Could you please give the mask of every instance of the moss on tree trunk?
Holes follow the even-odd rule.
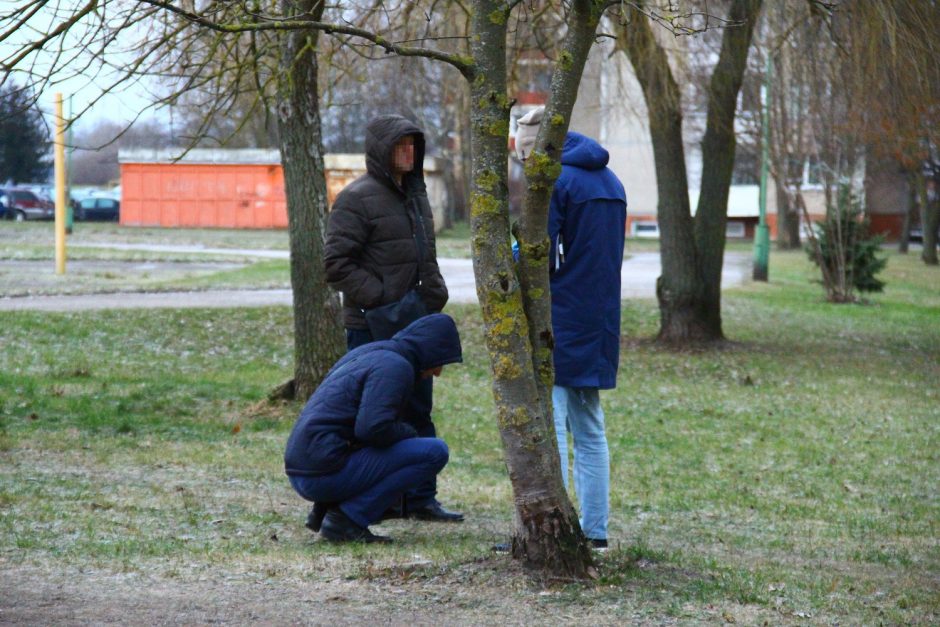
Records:
[[[509,114],[511,105],[506,93],[506,29],[509,7],[506,2],[485,0],[475,4],[472,26],[472,53],[476,66],[471,82],[471,131],[473,159],[471,206],[472,251],[478,298],[482,307],[487,350],[490,356],[497,419],[513,490],[516,515],[512,541],[513,556],[550,577],[582,579],[593,576],[592,559],[561,478],[557,448],[551,418],[551,326],[546,253],[545,249],[548,196],[544,195],[544,205],[523,228],[522,242],[532,258],[522,272],[527,278],[521,283],[511,254],[507,175]],[[598,3],[578,0],[571,16],[572,21]],[[572,58],[566,69],[580,72],[585,60]],[[567,96],[573,102],[578,86],[574,81]],[[557,172],[541,183],[550,189]],[[581,45],[585,58],[591,41]]]

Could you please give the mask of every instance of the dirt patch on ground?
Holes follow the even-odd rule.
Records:
[[[229,623],[304,624],[353,624],[381,622],[429,624],[439,619],[435,611],[410,607],[421,598],[409,600],[409,596],[420,595],[419,591],[399,588],[392,590],[351,581],[236,581],[214,580],[183,582],[154,579],[139,575],[105,575],[81,573],[68,577],[49,578],[39,573],[17,569],[6,573],[7,583],[0,598],[0,623],[26,625],[49,624],[156,624],[187,625]],[[464,614],[463,620],[474,620]]]
[[[523,573],[506,558],[494,557],[461,567],[444,575],[406,570],[363,579],[326,578],[315,572],[306,579],[279,579],[262,580],[225,577],[225,573],[189,581],[159,579],[138,573],[50,572],[38,568],[5,565],[0,600],[0,623],[17,625],[54,624],[167,624],[172,625],[261,623],[268,624],[465,624],[520,625],[559,619],[566,624],[610,624],[630,622],[665,624],[676,622],[668,618],[643,617],[642,612],[624,614],[622,602],[560,603],[564,593],[526,585]],[[484,572],[489,583],[473,582],[477,575]]]

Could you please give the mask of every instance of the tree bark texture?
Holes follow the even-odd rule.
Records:
[[[703,280],[702,302],[699,309],[710,339],[722,339],[721,308],[721,274],[724,254],[728,199],[736,148],[734,123],[738,96],[742,84],[749,49],[762,0],[733,0],[727,18],[738,26],[724,30],[719,58],[712,73],[708,93],[708,108],[706,129],[702,144],[702,159],[703,165],[700,195],[695,218],[695,239]]]
[[[529,339],[533,349],[533,368],[537,375],[537,386],[548,428],[554,433],[551,393],[554,379],[553,353],[554,342],[551,317],[551,299],[544,296],[550,293],[549,260],[550,243],[547,235],[549,207],[555,181],[561,172],[561,154],[584,68],[605,3],[592,0],[577,0],[571,3],[566,37],[552,76],[550,95],[532,153],[525,163],[526,187],[521,218],[513,229],[520,246],[520,259],[517,270],[522,290],[524,306],[529,324]]]
[[[792,250],[800,248],[799,214],[789,192],[783,183],[775,179],[775,188],[777,203],[777,247],[782,250]]]
[[[327,284],[322,260],[327,209],[327,197],[319,109],[317,45],[318,30],[286,32],[283,37],[277,108],[279,124],[280,149],[284,175],[289,227],[290,263],[293,298],[295,363],[294,376],[294,397],[302,400],[310,396],[333,364],[345,351],[339,296]],[[325,5],[320,0],[281,0],[283,15],[309,14],[319,21]]]
[[[652,29],[644,16],[635,12],[620,42],[629,59],[642,89],[647,106],[657,180],[658,205],[657,218],[660,229],[661,276],[657,280],[657,296],[660,307],[660,341],[673,341],[706,339],[705,328],[697,328],[696,303],[700,300],[701,278],[698,272],[698,257],[694,243],[682,133],[682,118],[679,88],[673,76],[665,51],[655,39]]]
[[[917,194],[915,176],[914,172],[908,172],[906,177],[907,181],[907,196],[906,194],[898,251],[903,254],[907,254],[909,250],[909,245],[911,226],[911,219],[912,213],[917,204],[916,195]]]
[[[720,56],[709,85],[707,125],[702,145],[703,165],[701,192],[695,219],[690,214],[687,177],[682,138],[682,120],[680,94],[664,50],[655,38],[648,21],[636,12],[625,30],[622,46],[631,62],[643,91],[649,114],[657,178],[662,274],[656,282],[661,318],[658,340],[669,345],[722,340],[720,293],[728,196],[735,153],[734,124],[737,96],[742,82],[748,50],[762,0],[733,0],[728,18],[741,24],[724,30]]]
[[[776,89],[771,89],[769,94],[770,118],[770,138],[769,151],[777,201],[777,247],[782,250],[800,249],[800,215],[796,200],[800,184],[799,179],[794,180],[791,163],[792,156],[804,153],[803,144],[805,117],[802,101],[803,82],[793,85],[793,62],[782,49],[776,57]]]
[[[474,3],[471,46],[476,68],[471,78],[471,130],[473,161],[471,219],[473,261],[477,290],[483,313],[485,340],[490,358],[498,424],[514,495],[516,515],[512,543],[513,556],[553,577],[582,578],[591,576],[592,562],[573,508],[562,483],[554,434],[545,415],[545,404],[540,397],[538,375],[533,366],[533,352],[520,282],[517,278],[511,252],[507,177],[509,112],[511,105],[506,93],[506,29],[510,7],[504,0],[481,0]],[[548,301],[547,291],[539,297]]]
[[[928,265],[938,265],[937,244],[937,230],[940,223],[940,205],[936,203],[931,203],[927,191],[926,178],[922,173],[918,173],[916,178],[921,216],[922,244],[922,260]]]

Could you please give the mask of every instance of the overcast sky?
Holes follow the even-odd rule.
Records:
[[[90,106],[75,128],[88,127],[101,120],[128,122],[140,114],[154,99],[152,92],[156,86],[150,81],[125,84],[102,97],[102,91],[113,83],[117,75],[113,72],[96,73],[94,68],[84,68],[90,56],[78,44],[78,37],[73,37],[65,43],[70,54],[62,56],[70,61],[53,74],[51,70],[58,44],[50,42],[51,48],[35,55],[18,64],[13,72],[14,80],[20,85],[29,81],[28,73],[38,76],[51,76],[40,95],[39,103],[51,124],[54,105],[54,93],[61,92],[65,101],[65,114],[69,113],[68,98],[72,97],[71,109],[75,115]],[[82,4],[73,0],[54,0],[0,44],[0,59],[7,62],[17,55],[18,50],[48,33],[62,22],[63,16]],[[0,16],[8,15],[14,8],[25,6],[23,1],[0,0]],[[122,65],[128,60],[113,54],[108,60],[111,64]],[[155,117],[166,119],[168,113],[145,113],[142,119]],[[4,21],[2,33],[11,26]]]

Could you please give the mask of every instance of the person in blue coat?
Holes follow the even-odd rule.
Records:
[[[439,375],[444,365],[463,361],[460,341],[454,320],[445,314],[433,314],[419,319],[388,340],[369,343],[350,351],[335,364],[304,407],[290,434],[285,451],[285,469],[292,486],[299,495],[317,504],[308,525],[329,541],[387,542],[391,539],[370,533],[369,525],[379,521],[388,508],[400,500],[403,493],[435,478],[448,461],[448,448],[444,441],[435,437],[419,437],[414,427],[401,419],[416,383]]]
[[[550,270],[555,377],[553,392],[553,410],[563,478],[568,481],[568,432],[572,435],[574,454],[574,482],[581,513],[581,529],[596,548],[606,548],[609,511],[609,452],[605,430],[605,417],[599,401],[599,390],[615,388],[619,362],[621,271],[625,236],[627,200],[623,185],[607,166],[610,153],[594,140],[576,132],[568,132],[561,155],[562,171],[554,186],[550,206],[548,232],[551,241]],[[516,140],[516,152],[523,161],[532,150],[544,109],[540,107],[520,119]]]

